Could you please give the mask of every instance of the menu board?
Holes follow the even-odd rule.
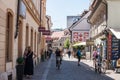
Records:
[[[114,60],[118,59],[119,58],[120,48],[119,50],[120,46],[119,48],[120,40],[118,40],[113,34],[112,39],[112,54],[111,59]]]
[[[75,42],[85,42],[87,38],[88,40],[89,36],[89,31],[74,31],[72,34],[72,41]]]

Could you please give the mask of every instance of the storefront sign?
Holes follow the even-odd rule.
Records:
[[[40,27],[39,26],[38,31],[41,32],[45,31],[45,27]]]
[[[45,30],[41,33],[44,35],[50,35],[51,31],[50,33],[50,30]]]
[[[119,57],[120,48],[119,50],[120,39],[119,41],[113,34],[112,39],[112,55],[111,59],[113,60],[117,60]]]

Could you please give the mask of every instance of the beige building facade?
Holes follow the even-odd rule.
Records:
[[[119,36],[120,30],[120,26],[119,28],[120,23],[119,19],[120,17],[119,12],[120,14],[119,6],[120,8],[120,0],[94,0],[91,6],[90,7],[91,13],[89,17],[88,18],[90,25],[91,23],[90,35],[91,33],[90,38],[91,38],[90,40],[94,41],[94,45],[90,47],[92,47],[92,52],[93,50],[93,46],[95,47],[96,45],[96,48],[99,44],[100,48],[100,52],[102,56],[103,59],[107,59],[108,64],[109,63],[113,63],[112,64],[116,61],[117,61],[118,58],[120,58],[119,49],[120,48],[119,44],[120,34]],[[106,67],[110,68],[112,67],[109,65]],[[111,66],[113,67],[114,67],[116,66]],[[114,45],[115,44],[117,45]]]
[[[44,0],[15,0],[9,1],[0,0],[0,63],[1,61],[0,68],[0,80],[16,80],[16,59],[21,56],[23,56],[25,48],[28,46],[31,46],[33,51],[37,56],[36,60],[35,58],[34,60],[35,66],[40,60],[40,56],[41,56],[40,52],[40,48],[44,48],[44,45],[46,44],[40,45],[42,42],[43,39],[44,42],[44,38],[42,39],[41,39],[41,35],[38,31],[38,27],[43,25],[44,27],[45,23],[44,21],[46,10],[46,1]],[[20,1],[21,9],[21,11],[19,11],[19,15],[17,15],[18,13],[18,1]],[[17,35],[16,37],[14,36]],[[40,5],[41,4],[43,5]],[[20,13],[21,12],[23,13]],[[41,13],[43,14],[40,14]],[[40,17],[41,16],[43,17]]]

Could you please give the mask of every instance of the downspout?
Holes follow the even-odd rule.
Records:
[[[17,7],[17,12],[16,25],[16,29],[14,38],[16,39],[18,35],[18,34],[19,30],[18,32],[19,28],[18,25],[19,27],[19,14],[20,4],[20,0],[18,0]]]

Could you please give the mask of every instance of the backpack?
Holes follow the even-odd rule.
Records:
[[[79,49],[77,52],[77,56],[81,56],[81,53]]]
[[[93,53],[93,57],[96,58],[98,57],[97,51],[94,51]]]

